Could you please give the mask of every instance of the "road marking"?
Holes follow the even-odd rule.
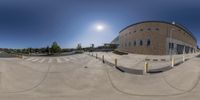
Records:
[[[51,63],[52,61],[51,57],[50,59],[49,57],[48,63]]]
[[[65,59],[66,63],[67,62],[70,60],[66,58],[62,58]]]
[[[39,58],[36,58],[32,60],[31,61],[35,62],[39,60]]]
[[[35,59],[31,57],[27,59],[25,60],[28,61]]]
[[[41,63],[45,61],[45,58],[44,58],[40,60],[39,63]]]
[[[77,60],[77,58],[73,57],[68,57],[68,59],[73,60]]]
[[[59,63],[63,62],[58,58],[56,58],[57,62]]]

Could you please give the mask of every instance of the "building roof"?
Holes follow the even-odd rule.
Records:
[[[133,26],[136,25],[144,23],[148,23],[152,22],[157,23],[162,23],[171,25],[179,28],[183,30],[188,34],[197,42],[196,38],[195,37],[192,33],[191,31],[190,31],[184,26],[180,24],[176,24],[178,23],[174,24],[170,23],[171,22],[159,21],[142,21],[144,22],[140,22],[133,24],[132,24],[126,27],[119,32],[120,33],[128,28]]]

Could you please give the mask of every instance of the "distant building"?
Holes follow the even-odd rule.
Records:
[[[94,44],[91,44],[91,48],[94,48]]]
[[[106,43],[102,46],[98,46],[96,49],[96,51],[112,51],[116,49],[117,49],[118,45],[116,44]]]
[[[110,44],[115,44],[119,45],[119,36],[118,36],[113,40],[112,41]]]
[[[141,22],[134,24],[131,25],[123,29],[119,32],[119,46],[118,50],[121,51],[132,53],[142,54],[159,55],[177,54],[188,53],[196,52],[197,48],[197,41],[193,34],[187,29],[183,26],[178,24],[165,22],[161,21],[144,21],[146,22]]]
[[[110,48],[115,49],[119,47],[119,36],[115,37],[117,38],[113,38],[115,39],[111,41],[113,42],[109,43],[103,44],[106,45],[108,46],[108,44]]]

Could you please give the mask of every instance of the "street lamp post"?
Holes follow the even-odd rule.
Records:
[[[172,41],[173,43],[172,37],[172,33],[174,29],[171,29],[170,32],[170,60],[172,60],[172,48],[173,50],[172,45],[174,48]]]
[[[172,60],[172,48],[173,50],[172,46],[175,47],[171,44],[173,44],[172,41],[173,43],[172,38],[172,34],[173,30],[176,30],[172,28],[170,31],[170,60]],[[175,25],[175,22],[173,20],[172,24]]]

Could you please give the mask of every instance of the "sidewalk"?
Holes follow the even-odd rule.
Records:
[[[115,64],[115,59],[117,59],[117,68],[122,71],[129,73],[138,74],[138,73],[142,73],[144,69],[145,62],[149,63],[148,64],[148,67],[150,72],[155,73],[165,71],[171,69],[172,62],[169,55],[141,55],[137,54],[119,55],[115,54],[111,52],[94,52],[90,53],[86,53],[92,55],[95,57],[97,56],[98,58],[102,60],[102,56],[104,56],[104,60],[109,64],[112,66],[116,65]],[[182,63],[183,63],[183,58],[186,61],[200,54],[198,53],[191,53],[193,54],[177,55],[173,55],[172,58],[174,58],[174,66],[178,65]]]

